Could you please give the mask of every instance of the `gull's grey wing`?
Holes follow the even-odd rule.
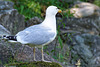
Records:
[[[24,30],[18,33],[16,36],[19,36],[21,41],[26,42],[26,44],[40,45],[42,45],[50,41],[52,41],[50,40],[56,36],[56,33],[50,31],[52,30],[50,29],[46,27],[47,28],[40,26],[35,25],[37,26],[32,26],[28,28],[27,28]]]

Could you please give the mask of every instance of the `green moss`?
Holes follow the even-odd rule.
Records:
[[[6,67],[62,67],[59,63],[51,62],[45,62],[37,61],[39,62],[35,62],[25,63],[19,63],[7,64]]]

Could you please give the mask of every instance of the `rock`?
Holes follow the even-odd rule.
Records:
[[[11,60],[14,56],[10,47],[9,48],[9,43],[5,42],[1,40],[0,41],[0,64],[5,64],[11,62],[13,60]]]
[[[94,10],[93,7],[86,7],[82,8],[72,8],[70,9],[71,15],[72,13],[75,18],[80,18],[90,16],[94,14]]]
[[[75,60],[80,59],[81,61],[81,65],[84,66],[89,67],[93,67],[95,65],[99,65],[100,63],[99,59],[100,61],[100,54],[99,50],[100,52],[100,48],[97,47],[100,47],[100,37],[95,35],[87,34],[81,34],[79,35],[73,36],[74,42],[73,40],[72,48],[71,53],[72,51],[72,56],[73,60],[72,61],[74,60],[75,62]]]
[[[41,19],[37,17],[34,17],[32,18],[27,21],[26,22],[26,27],[28,27],[32,25],[40,24],[43,20],[41,20]]]
[[[67,51],[69,50],[65,49],[65,47],[72,48],[68,51],[70,51],[70,56],[71,54],[70,60],[71,64],[76,64],[79,59],[80,59],[82,67],[95,67],[100,66],[99,63],[100,65],[100,47],[99,49],[100,45],[100,33],[99,28],[100,30],[100,23],[99,25],[100,20],[100,16],[90,16],[92,17],[80,18],[66,18],[61,21],[59,20],[62,20],[58,18],[57,23],[58,21],[58,25],[62,26],[60,28],[60,35],[65,45],[62,50],[63,51]],[[63,23],[63,24],[61,23],[62,21]],[[55,50],[58,51],[60,50]],[[70,33],[70,37],[69,35]]]
[[[100,33],[100,25],[99,20],[100,22],[100,16],[90,16],[92,17],[80,18],[81,19],[75,18],[66,18],[62,20],[63,24],[60,22],[57,23],[62,26],[61,27],[63,33],[66,32],[70,32],[71,34],[71,32],[80,34],[85,33],[87,33],[95,35],[99,35]],[[59,21],[59,20],[58,19],[58,21]],[[64,27],[64,25],[65,25],[65,26]]]
[[[100,47],[99,49],[100,45],[100,15],[99,15],[100,14],[99,9],[98,12],[99,13],[98,15],[95,15],[86,17],[77,18],[71,17],[61,19],[63,18],[57,18],[58,31],[60,28],[59,34],[60,32],[60,36],[63,42],[63,49],[61,50],[62,49],[57,49],[54,51],[58,51],[56,53],[60,51],[62,51],[64,52],[60,52],[65,58],[69,58],[66,60],[62,61],[65,62],[66,66],[67,65],[69,64],[66,64],[66,61],[67,63],[69,59],[69,62],[71,62],[72,65],[77,65],[75,64],[79,61],[77,60],[80,60],[81,66],[84,67],[100,67]],[[69,53],[69,57],[66,54],[66,52]],[[48,48],[49,50],[49,47]]]
[[[26,45],[22,45],[19,43],[9,43],[5,41],[1,40],[0,41],[0,58],[1,62],[0,60],[1,64],[5,64],[14,62],[15,61],[20,62],[18,61],[27,62],[33,62],[33,48]],[[44,54],[44,59],[50,61],[60,63],[62,65],[64,65],[54,59],[50,56],[45,53]],[[36,60],[38,61],[41,61],[42,57],[41,59],[41,52],[37,47],[36,50],[36,54],[35,52],[36,56]]]
[[[2,63],[1,65],[0,63],[0,67],[3,67]]]
[[[80,62],[82,67],[99,67],[100,65],[100,47],[99,49],[100,45],[100,36],[98,35],[94,35],[87,33],[82,33],[84,34],[78,33],[68,32],[64,33],[66,32],[62,32],[61,37],[63,41],[65,46],[64,46],[62,50],[63,52],[66,51],[64,52],[68,51],[67,52],[69,51],[71,56],[70,59],[71,64],[73,64],[73,65],[77,63],[78,60],[82,61]],[[55,50],[58,52],[59,52],[59,50]],[[65,55],[67,53],[63,54]],[[68,39],[67,41],[65,40]],[[69,50],[67,49],[70,48]],[[69,35],[70,33],[70,37]],[[66,60],[65,62],[67,62]],[[67,59],[67,56],[66,57]]]
[[[11,2],[7,1],[0,1],[0,10],[8,10],[13,9],[13,5],[15,5]]]
[[[16,52],[17,54],[15,57],[17,61],[29,62],[33,61],[33,48],[30,47],[26,45],[21,45],[23,46],[20,46],[19,50],[18,48]],[[41,52],[37,47],[36,49],[36,59],[37,61],[41,61],[42,57],[41,59],[42,54],[41,56]],[[46,54],[44,53],[45,60],[54,62],[55,60]],[[17,47],[19,45],[14,46]]]
[[[72,6],[74,7],[69,10],[66,11],[70,11],[71,15],[72,13],[75,18],[79,18],[91,16],[96,15],[96,16],[100,16],[100,7],[99,7],[95,5],[90,3],[77,1],[77,3],[76,1],[74,6]]]
[[[16,9],[13,9],[13,3],[8,1],[0,1],[0,24],[2,25],[10,31],[12,35],[13,34],[14,35],[15,34],[19,31],[24,29],[25,27],[24,19],[25,19],[23,15],[20,15]],[[19,23],[20,23],[20,24],[19,25]]]
[[[0,26],[0,36],[5,35],[10,35],[11,34],[6,28],[1,25]]]
[[[22,61],[23,63],[26,62],[33,62],[33,48],[26,45],[22,45],[19,43],[15,43],[17,44],[5,42],[1,40],[0,43],[0,58],[1,62],[0,60],[1,64],[6,64],[11,63],[17,61],[18,62]],[[55,60],[50,56],[45,53],[44,54],[44,59],[50,61],[60,63],[62,65],[64,65],[59,62]],[[41,52],[37,47],[36,49],[36,59],[37,61],[41,61]]]
[[[94,4],[87,2],[86,2],[77,1],[73,3],[76,4],[72,7],[82,8],[87,7],[93,7],[94,10],[96,10],[100,9],[100,7]]]

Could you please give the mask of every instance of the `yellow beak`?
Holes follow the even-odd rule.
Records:
[[[61,11],[59,8],[58,13],[62,13],[62,9]]]

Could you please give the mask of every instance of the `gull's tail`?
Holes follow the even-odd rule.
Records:
[[[16,37],[18,36],[8,36],[4,35],[0,37],[0,39],[4,40],[8,40],[10,42],[17,42],[17,38]]]

